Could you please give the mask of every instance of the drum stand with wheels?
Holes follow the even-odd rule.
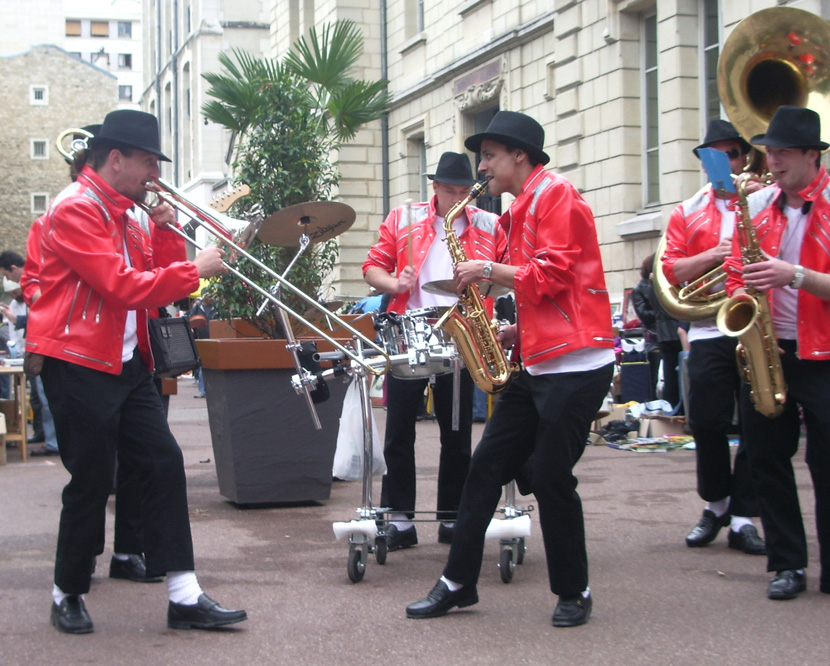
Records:
[[[506,584],[511,583],[516,566],[523,563],[526,550],[526,538],[530,536],[531,530],[531,520],[529,515],[534,509],[533,504],[523,508],[516,506],[516,482],[512,479],[504,488],[505,504],[496,511],[504,515],[503,519],[492,519],[485,535],[486,539],[499,539],[500,549],[499,565],[501,580]]]

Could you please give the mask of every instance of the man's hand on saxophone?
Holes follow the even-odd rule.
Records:
[[[748,264],[743,267],[743,281],[746,286],[761,292],[767,292],[774,288],[783,287],[792,284],[795,274],[795,265],[786,261],[773,257],[762,250],[764,261]]]
[[[452,271],[459,294],[472,283],[477,283],[483,280],[512,289],[514,288],[514,279],[517,268],[510,265],[481,260],[472,260],[457,263]]]

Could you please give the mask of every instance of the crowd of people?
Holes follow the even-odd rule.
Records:
[[[497,336],[521,370],[498,397],[472,455],[473,368],[413,379],[387,376],[383,536],[390,552],[416,546],[416,422],[426,386],[431,382],[441,446],[436,513],[439,541],[450,545],[446,564],[429,594],[405,607],[409,619],[433,618],[476,603],[486,530],[507,482],[522,478],[537,500],[550,589],[556,600],[551,622],[558,628],[588,623],[593,608],[582,503],[575,471],[593,422],[611,387],[616,359],[602,256],[592,211],[573,183],[549,170],[543,126],[523,112],[498,111],[485,131],[467,137],[464,147],[479,156],[478,171],[493,196],[510,195],[511,203],[501,217],[469,204],[446,226],[447,213],[467,197],[475,180],[467,154],[444,152],[433,171],[431,200],[396,208],[387,215],[362,270],[389,313],[442,313],[459,299],[425,287],[451,276],[458,294],[474,285],[496,285],[513,293],[514,321],[502,323]],[[725,153],[732,173],[740,179],[752,145],[764,147],[774,184],[756,183],[747,198],[748,220],[743,220],[734,195],[708,185],[678,206],[667,224],[665,254],[645,258],[633,299],[655,364],[663,364],[663,399],[684,409],[696,443],[697,491],[704,503],[702,516],[684,539],[688,547],[705,547],[728,525],[728,547],[767,559],[769,599],[793,599],[806,589],[807,547],[792,465],[803,423],[807,437],[807,461],[815,490],[822,592],[830,593],[830,424],[823,407],[829,367],[830,259],[824,240],[830,237],[830,178],[818,158],[829,145],[821,141],[818,115],[806,108],[781,106],[763,134],[744,140],[726,120],[712,120],[699,147]],[[246,620],[246,611],[225,609],[203,593],[195,573],[182,457],[153,382],[147,314],[198,290],[201,280],[224,272],[223,252],[214,246],[187,261],[172,209],[163,203],[141,224],[134,209],[145,200],[145,180],[158,177],[162,154],[156,119],[140,111],[110,112],[76,161],[77,178],[32,227],[26,259],[8,252],[0,257],[6,289],[16,304],[2,309],[16,329],[8,348],[25,344],[27,362],[56,434],[55,449],[69,473],[58,532],[51,622],[60,632],[88,633],[94,628],[85,604],[96,556],[103,552],[104,514],[116,471],[123,531],[117,530],[109,576],[168,583],[168,626],[178,629],[219,627]],[[750,385],[740,381],[735,336],[724,334],[710,316],[681,325],[652,286],[655,270],[677,286],[721,265],[726,272],[711,289],[739,295],[767,293],[787,390],[782,416],[766,416],[754,408]],[[757,224],[763,260],[744,266],[737,222]],[[682,401],[677,362],[686,334],[690,347],[687,401]],[[467,256],[453,258],[447,248],[447,233],[455,234]],[[192,315],[211,319],[209,295],[197,303]],[[657,397],[657,372],[651,373],[649,398]],[[730,434],[740,435],[735,456],[730,452]]]

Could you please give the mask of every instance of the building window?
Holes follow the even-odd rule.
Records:
[[[72,36],[81,36],[81,20],[73,20],[67,19],[65,22],[65,34],[67,37]]]
[[[719,14],[718,10],[719,0],[703,0],[701,5],[702,19],[702,50],[703,57],[702,70],[700,78],[704,82],[702,107],[704,111],[703,127],[707,127],[709,121],[720,117],[720,104],[717,75],[719,52]]]
[[[45,193],[31,193],[31,213],[33,214],[40,215],[47,212],[49,201],[49,196]]]
[[[659,80],[658,71],[657,20],[655,13],[643,17],[642,28],[643,60],[643,93],[644,135],[645,172],[643,177],[645,205],[657,204],[660,199],[659,185],[660,181],[659,146],[659,111],[658,88]]]
[[[126,22],[118,22],[118,37],[123,38],[130,39],[132,35],[131,26],[132,28],[132,23],[128,21]]]
[[[406,0],[404,7],[405,29],[405,38],[410,39],[423,32],[425,27],[424,18],[424,0]]]
[[[44,139],[31,139],[31,159],[48,159],[48,142]]]
[[[125,54],[121,53],[123,54],[118,54],[118,68],[122,70],[132,70],[132,54]]]
[[[132,101],[132,85],[119,85],[119,101]]]
[[[91,21],[91,37],[100,37],[109,38],[109,22],[105,21]]]
[[[32,85],[30,88],[30,105],[45,106],[49,104],[48,95],[48,87],[41,85]]]

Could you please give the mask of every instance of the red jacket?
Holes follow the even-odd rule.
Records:
[[[666,250],[662,258],[663,273],[672,285],[680,284],[674,273],[675,262],[679,259],[695,256],[718,245],[720,241],[722,216],[715,203],[715,194],[711,186],[707,186],[675,208],[671,215],[666,232]]]
[[[47,216],[43,215],[35,220],[30,229],[27,236],[25,269],[20,281],[25,303],[31,307],[33,296],[40,290],[39,277],[38,279],[40,263],[42,262],[40,244],[43,226]]]
[[[538,164],[522,187],[522,191],[499,221],[506,232],[509,250],[507,263],[519,267],[515,277],[515,292],[518,332],[517,341],[524,364],[530,366],[585,347],[613,348],[614,339],[611,324],[611,311],[593,215],[588,205],[571,183],[561,176],[546,171]]]
[[[805,200],[812,203],[800,253],[800,264],[807,268],[823,273],[830,273],[830,177],[823,165],[814,179],[799,195]],[[820,299],[803,290],[798,290],[797,320],[798,354],[800,358],[808,360],[830,360],[830,301]],[[782,208],[785,200],[779,187],[772,186],[748,196],[749,211],[762,249],[773,257],[778,255],[787,220]],[[733,254],[724,262],[727,273],[727,293],[731,295],[737,288],[744,286],[742,275],[742,264],[737,234],[733,238]],[[774,313],[774,299],[770,298],[770,306]]]
[[[147,309],[160,307],[185,297],[199,286],[198,271],[192,262],[185,261],[184,241],[175,232],[160,230],[154,234],[152,244],[133,217],[127,213],[134,202],[118,193],[87,166],[73,183],[56,198],[42,226],[39,253],[33,253],[32,278],[38,280],[42,294],[29,311],[26,350],[113,374],[120,374],[124,330],[128,310],[136,310],[139,351],[149,371],[154,369],[147,327]],[[125,238],[131,266],[124,261]]]
[[[379,229],[379,240],[370,250],[362,268],[364,276],[370,267],[377,266],[396,277],[408,264],[409,221],[406,206],[401,206],[392,210]],[[472,206],[466,206],[465,213],[469,223],[459,236],[459,240],[463,246],[468,260],[489,260],[498,262],[504,251],[505,243],[504,235],[498,225],[496,215]],[[411,204],[413,267],[418,273],[436,236],[434,224],[437,215],[435,210],[436,196],[428,203]],[[393,295],[388,308],[390,312],[404,313],[410,293],[405,292]],[[493,299],[486,299],[491,304]]]

